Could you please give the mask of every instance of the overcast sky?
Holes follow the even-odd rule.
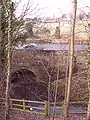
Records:
[[[72,4],[73,0],[29,0],[31,5],[32,4],[32,6],[31,9],[34,9],[37,6],[37,10],[36,9],[32,12],[32,14],[36,14],[38,16],[38,15],[43,17],[45,16],[45,17],[57,17],[57,16],[60,16],[61,14],[67,14],[67,13],[70,13],[72,11],[72,6],[74,5]],[[84,10],[86,10],[85,6],[90,6],[90,0],[77,0],[78,1],[78,7],[80,7],[80,8],[85,8]],[[18,6],[17,13],[16,13],[18,15],[21,14],[21,11],[22,11],[23,7],[24,4],[27,4],[27,2],[28,0],[21,0],[19,7]],[[20,0],[12,0],[17,2],[20,1]],[[32,15],[29,13],[30,18]],[[38,11],[38,9],[40,10]],[[37,13],[36,11],[38,11]],[[88,9],[88,8],[87,9]]]

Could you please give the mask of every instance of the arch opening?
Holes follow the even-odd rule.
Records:
[[[22,82],[24,81],[22,80],[26,80],[25,79],[30,82],[35,82],[36,80],[36,76],[33,72],[28,70],[29,69],[22,69],[18,70],[11,74],[11,83],[16,83],[21,81]]]
[[[35,100],[36,98],[36,96],[32,93],[35,93],[37,88],[37,82],[36,75],[31,71],[27,69],[20,69],[11,74],[11,89],[10,94],[11,98],[24,99],[31,100]]]
[[[11,89],[10,94],[11,98],[16,99],[23,99],[35,101],[37,100],[39,101],[43,101],[48,99],[48,85],[42,82],[38,81],[37,80],[36,75],[31,71],[27,69],[20,69],[11,74]]]

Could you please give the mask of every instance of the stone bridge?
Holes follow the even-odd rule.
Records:
[[[13,73],[17,71],[23,69],[21,70],[25,69],[31,71],[36,77],[38,81],[40,81],[44,80],[46,82],[48,81],[48,77],[50,74],[53,78],[54,77],[53,80],[56,80],[55,77],[55,74],[57,70],[58,65],[59,67],[60,73],[60,77],[63,77],[64,72],[65,74],[67,62],[69,58],[68,53],[69,55],[68,51],[53,51],[47,50],[49,51],[43,50],[38,51],[22,50],[17,50],[13,52],[12,71],[11,69],[12,73]],[[79,51],[75,52],[75,63],[74,67],[78,67],[78,69],[85,69],[86,64],[87,60],[87,51]],[[54,76],[53,75],[54,73]]]
[[[34,51],[28,50],[14,50],[12,55],[12,61],[11,68],[12,66],[11,73],[11,90],[10,94],[12,98],[26,99],[33,100],[43,100],[47,99],[48,89],[47,90],[48,86],[49,77],[51,76],[51,83],[53,83],[57,78],[57,71],[59,66],[59,79],[65,79],[65,75],[68,64],[68,62],[67,62],[69,58],[68,53],[68,51],[59,51],[41,50]],[[75,54],[74,65],[73,72],[81,71],[85,69],[87,60],[87,51],[76,51]],[[62,95],[61,98],[62,99],[63,99]],[[51,98],[52,100],[52,95]],[[52,91],[51,92],[52,94]],[[59,98],[60,100],[60,97]]]

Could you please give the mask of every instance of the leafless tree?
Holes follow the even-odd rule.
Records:
[[[67,92],[66,101],[65,99],[66,102],[64,108],[64,117],[66,120],[69,114],[69,110],[70,98],[71,93],[72,79],[72,75],[73,65],[74,51],[74,46],[75,32],[75,28],[76,18],[77,4],[77,0],[75,0],[73,1],[74,7],[73,14],[74,12],[73,22],[72,35],[72,37],[70,43],[70,54],[69,67],[69,74],[68,81]]]
[[[11,80],[10,82],[11,74],[11,58],[12,50],[11,52],[12,45],[13,35],[15,37],[16,34],[13,34],[12,25],[13,21],[12,6],[13,8],[12,3],[12,1],[10,0],[6,1],[2,0],[0,3],[0,15],[2,15],[1,11],[2,13],[2,4],[4,6],[8,20],[7,18],[7,40],[8,38],[7,45],[7,69],[6,73],[7,71],[6,84],[6,90],[5,95],[6,93],[5,98],[5,120],[9,120],[9,114],[10,100],[10,88]],[[19,24],[17,28],[16,27],[16,32],[17,34],[19,30],[22,25],[23,24]],[[29,10],[27,9],[31,9],[26,7],[26,9],[24,13],[21,17],[21,19],[25,16],[27,11]],[[1,32],[0,37],[1,38],[2,34]],[[2,72],[3,71],[0,71],[0,75]],[[0,44],[2,40],[0,39]],[[3,19],[2,18],[1,16],[0,19]],[[1,24],[1,20],[0,21],[0,25]],[[1,64],[0,65],[2,65],[2,64],[0,61]],[[2,31],[1,29],[0,32]],[[0,78],[1,80],[1,75]],[[0,26],[1,27],[3,25]],[[29,3],[28,4],[29,6]],[[0,68],[1,70],[1,67]]]
[[[12,34],[11,30],[11,26],[12,16],[11,7],[12,3],[11,0],[8,0],[7,4],[8,8],[7,7],[8,14],[7,12],[8,16],[8,44],[7,57],[7,73],[6,86],[6,91],[5,104],[5,120],[9,120],[9,112],[10,98],[9,92],[10,90],[10,82],[11,68],[11,41],[12,37],[11,32]]]
[[[89,91],[89,101],[88,101],[87,120],[90,120],[90,42],[88,43],[89,45],[88,45],[88,64],[87,64],[87,69],[88,69],[88,91]],[[89,33],[89,40],[90,40],[90,33]],[[90,26],[89,26],[90,27]],[[90,29],[90,28],[89,29]],[[89,32],[90,32],[90,31]]]

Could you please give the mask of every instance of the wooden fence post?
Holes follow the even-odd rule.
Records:
[[[23,110],[25,110],[25,100],[23,98]]]
[[[45,101],[45,115],[48,116],[50,115],[50,101]]]
[[[10,100],[10,108],[12,108],[12,100]]]

